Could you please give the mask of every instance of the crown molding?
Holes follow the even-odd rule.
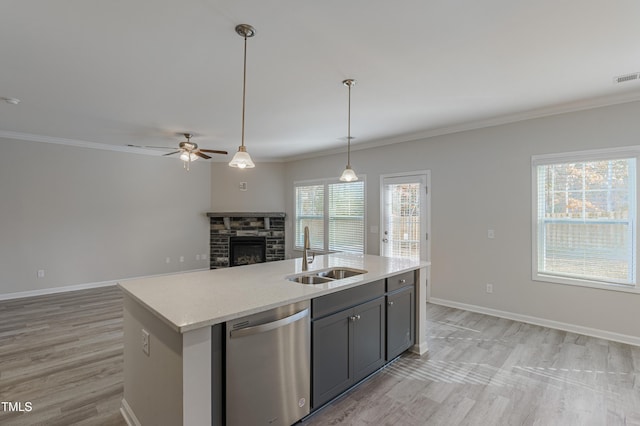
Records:
[[[597,97],[509,114],[432,129],[426,131],[406,134],[387,138],[374,139],[366,142],[352,143],[351,150],[357,151],[401,143],[427,139],[438,136],[491,127],[574,112],[640,101],[640,89],[615,95]],[[139,148],[55,137],[26,133],[0,130],[0,138],[55,144],[77,147],[138,154],[153,156],[162,156],[162,152]],[[256,158],[257,162],[282,163],[345,153],[346,147],[317,151],[299,155],[264,159]],[[227,162],[221,159],[212,161],[212,163]]]
[[[122,152],[142,154],[146,155],[157,156],[163,154],[150,150],[132,147],[106,144],[70,139],[18,132],[0,130],[0,138],[4,138],[34,142],[49,143],[68,146]]]
[[[351,144],[351,151],[356,151],[407,142],[421,140],[444,135],[497,126],[580,111],[640,101],[640,90],[615,95],[593,98],[550,106],[511,114],[503,115],[481,120],[467,122],[455,125],[437,128],[421,132],[406,134],[393,137]],[[345,153],[347,149],[343,147],[283,158],[285,162],[302,160],[324,156]]]

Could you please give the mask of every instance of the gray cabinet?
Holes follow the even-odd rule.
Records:
[[[312,300],[312,409],[316,409],[348,389],[411,347],[415,342],[415,271],[409,271],[392,277],[317,298]]]
[[[384,365],[385,361],[385,313],[384,280],[359,287],[357,291],[336,293],[312,300],[312,314],[315,318],[312,322],[312,407],[316,409]],[[349,307],[327,315],[332,305],[339,308]]]
[[[352,380],[350,368],[350,343],[352,330],[349,318],[353,315],[351,310],[346,310],[312,322],[312,408],[317,408],[351,386]]]
[[[359,381],[383,366],[385,362],[385,302],[384,298],[379,298],[354,308],[354,318],[352,317],[350,322],[353,330],[352,347],[352,363],[353,379],[354,383]]]
[[[386,298],[387,302],[386,311],[386,361],[390,361],[411,347],[415,341],[415,295],[414,286],[412,285],[395,292],[388,294]]]
[[[386,361],[390,361],[411,347],[415,341],[415,284],[416,278],[415,271],[409,271],[386,279],[386,289],[387,293],[386,300]]]

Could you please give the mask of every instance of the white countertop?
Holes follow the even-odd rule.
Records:
[[[129,296],[135,299],[177,331],[182,333],[287,304],[310,299],[429,265],[428,262],[397,258],[390,258],[371,255],[352,255],[339,253],[319,256],[309,266],[309,273],[335,267],[345,267],[366,270],[366,274],[316,285],[300,284],[287,280],[288,276],[302,274],[302,259],[294,259],[237,267],[184,273],[124,281],[119,283],[119,287]]]

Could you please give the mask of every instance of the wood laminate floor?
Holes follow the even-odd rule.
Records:
[[[0,404],[0,425],[44,425],[48,426],[87,425],[126,425],[119,411],[123,390],[123,324],[122,295],[116,287],[102,288],[6,301],[0,301],[0,401],[11,402],[32,403],[31,412],[8,412]]]
[[[404,355],[379,373],[303,422],[304,426],[333,425],[613,425],[640,425],[640,348],[613,342],[434,305],[428,305],[429,353],[422,357]],[[34,409],[27,414],[0,410],[0,425],[126,425],[119,412],[123,389],[122,296],[116,287],[98,289],[0,302],[0,401],[31,402]]]
[[[633,346],[440,306],[427,304],[429,353],[423,357],[407,354],[347,394],[336,400],[304,422],[304,426],[333,425],[555,425],[559,426],[584,425],[640,425],[640,347]]]

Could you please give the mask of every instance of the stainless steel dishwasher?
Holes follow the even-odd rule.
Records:
[[[309,301],[305,301],[226,322],[226,422],[227,426],[270,425],[288,426],[296,422],[309,413],[310,395],[310,317]]]

